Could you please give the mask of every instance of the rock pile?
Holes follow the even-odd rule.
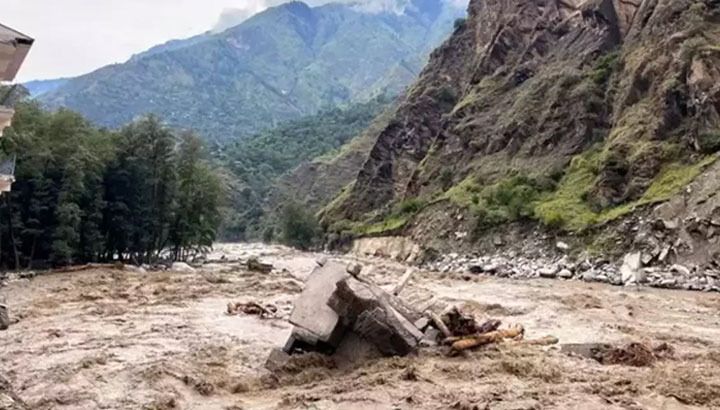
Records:
[[[515,279],[544,278],[555,278],[567,280],[582,280],[588,282],[600,282],[619,286],[626,285],[644,285],[661,288],[720,292],[720,269],[701,269],[697,267],[689,268],[680,264],[665,266],[643,266],[646,259],[643,252],[627,254],[621,264],[614,264],[605,259],[593,259],[573,260],[567,256],[554,257],[527,258],[510,252],[509,254],[499,254],[488,256],[478,256],[451,254],[441,256],[435,260],[424,264],[425,269],[443,272],[467,272]]]

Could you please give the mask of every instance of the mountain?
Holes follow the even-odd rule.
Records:
[[[541,254],[556,253],[557,237],[569,241],[577,254],[625,252],[630,249],[642,250],[643,264],[688,263],[699,270],[720,266],[718,247],[720,219],[720,103],[720,18],[720,3],[713,0],[568,0],[560,2],[541,0],[471,0],[467,19],[442,46],[435,50],[418,80],[412,85],[387,125],[374,135],[374,144],[353,183],[321,211],[321,216],[331,238],[402,234],[426,247],[444,251],[490,252],[542,245]]]
[[[333,168],[335,181],[345,181],[341,186],[328,180],[323,189],[302,190],[301,185],[297,185],[298,195],[288,198],[284,190],[279,190],[278,186],[286,187],[277,180],[297,167],[308,167],[303,163],[321,164],[328,158],[346,158],[345,153],[355,152],[357,144],[346,144],[370,125],[391,103],[391,99],[379,96],[367,102],[352,104],[344,109],[335,108],[310,116],[285,122],[277,127],[254,134],[230,144],[218,147],[213,154],[215,160],[231,173],[235,186],[232,195],[232,210],[223,229],[224,239],[257,239],[276,218],[277,208],[282,208],[286,200],[293,201],[302,198],[309,198],[302,201],[304,206],[316,207],[330,199],[351,179],[363,161],[347,160],[340,169]],[[367,143],[360,148],[361,153],[367,152]],[[309,176],[303,173],[299,179],[310,180]]]
[[[31,97],[35,98],[52,91],[56,90],[65,84],[70,80],[66,78],[59,78],[61,79],[41,80],[37,80],[24,83],[23,85],[29,92]]]
[[[86,75],[71,79],[54,90],[40,95],[40,100],[51,107],[67,107],[78,111],[101,125],[116,127],[144,113],[153,112],[165,118],[171,125],[192,128],[211,139],[225,141],[247,135],[260,129],[270,128],[284,121],[314,114],[323,109],[349,103],[366,101],[379,94],[398,94],[420,71],[428,53],[452,30],[453,21],[465,12],[446,0],[412,0],[402,14],[364,12],[351,5],[334,4],[312,7],[300,2],[291,2],[267,10],[221,33],[206,33],[186,40],[170,42],[137,55],[125,63],[108,66]]]

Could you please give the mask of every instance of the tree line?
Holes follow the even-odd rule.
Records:
[[[45,111],[36,102],[27,101],[17,104],[12,127],[6,129],[0,144],[6,159],[16,155],[15,181],[10,192],[0,197],[0,266],[13,269],[29,269],[81,263],[121,260],[132,263],[148,263],[163,257],[180,260],[206,250],[214,242],[220,222],[225,192],[222,175],[209,161],[202,141],[190,132],[179,132],[166,127],[156,116],[146,116],[114,131],[97,128],[79,114],[67,110]]]

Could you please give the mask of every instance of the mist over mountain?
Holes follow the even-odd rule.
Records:
[[[317,6],[332,3],[346,4],[358,11],[369,13],[381,13],[386,12],[400,14],[404,13],[408,7],[412,7],[413,3],[409,0],[317,0],[315,1],[311,0],[306,2],[309,6]],[[218,33],[241,23],[255,14],[268,8],[287,2],[287,0],[260,0],[248,3],[242,7],[233,8],[229,8],[223,11],[216,24],[211,31]],[[448,4],[457,9],[464,10],[467,6],[468,0],[443,0]]]

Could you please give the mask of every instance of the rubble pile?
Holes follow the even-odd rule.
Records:
[[[452,254],[444,255],[435,260],[424,264],[425,269],[443,272],[464,272],[516,279],[545,278],[552,278],[612,284],[617,286],[641,284],[659,288],[720,292],[720,269],[707,269],[689,268],[680,264],[661,266],[645,266],[642,252],[627,254],[621,265],[614,264],[605,259],[572,261],[568,256],[537,258],[528,258],[511,253],[488,256],[476,256]]]
[[[295,326],[284,347],[272,351],[266,363],[267,369],[276,370],[282,368],[290,359],[290,355],[298,353],[319,352],[355,361],[384,356],[405,356],[421,347],[447,346],[447,353],[454,354],[486,344],[508,341],[538,345],[556,344],[558,340],[550,336],[535,340],[524,340],[525,329],[517,324],[500,330],[501,322],[493,319],[480,323],[473,317],[462,312],[456,307],[450,307],[439,315],[426,308],[413,308],[397,296],[413,275],[414,269],[409,269],[391,293],[362,277],[362,267],[355,265],[346,266],[334,261],[320,260],[317,267],[309,277],[304,290],[295,302],[289,321]]]
[[[279,309],[276,306],[271,304],[263,304],[253,301],[248,302],[230,302],[227,306],[227,315],[236,315],[240,314],[255,315],[262,317],[274,317]]]
[[[649,346],[643,343],[633,342],[621,347],[617,347],[609,344],[595,343],[566,344],[562,346],[562,352],[571,355],[592,359],[604,365],[624,365],[638,367],[649,366],[660,360],[674,357],[674,348],[666,343],[662,343],[654,347]]]

